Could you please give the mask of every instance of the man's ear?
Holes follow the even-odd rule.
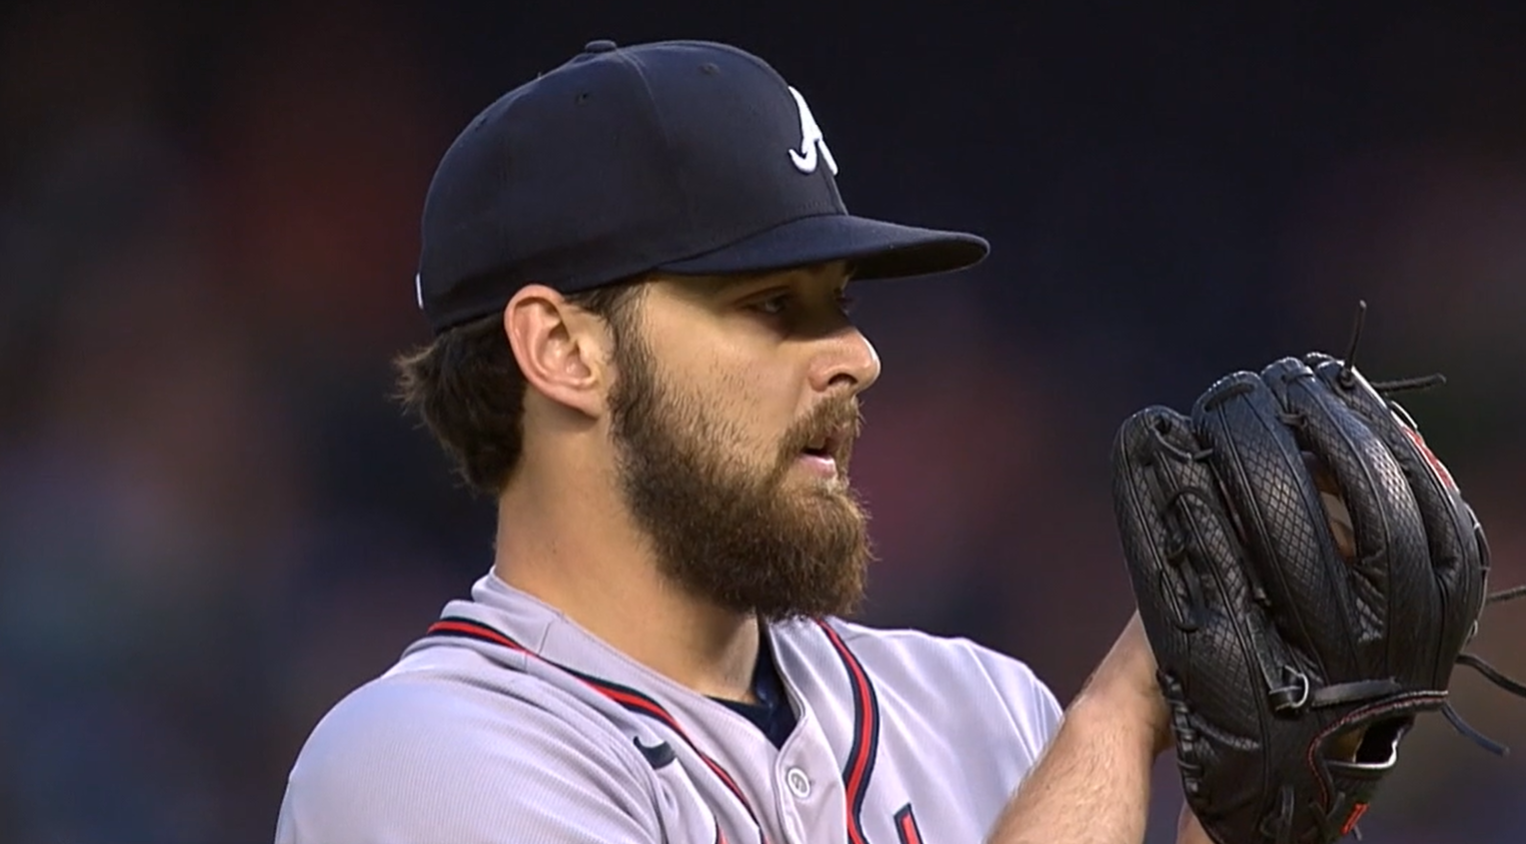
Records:
[[[606,389],[610,382],[611,336],[602,320],[567,301],[561,293],[543,285],[528,285],[517,292],[505,307],[503,314],[504,327],[511,347],[528,385],[556,403],[593,417],[604,413]]]

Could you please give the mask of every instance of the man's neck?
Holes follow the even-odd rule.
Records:
[[[751,683],[759,649],[760,628],[754,616],[724,610],[689,594],[660,573],[646,537],[631,523],[621,502],[594,489],[570,490],[563,485],[574,483],[580,472],[561,472],[559,478],[544,482],[522,476],[499,501],[494,574],[506,583],[554,607],[595,636],[640,663],[701,695],[752,703]],[[563,488],[546,489],[548,482]]]

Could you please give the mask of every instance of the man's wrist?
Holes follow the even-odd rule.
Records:
[[[1157,695],[1153,696],[1125,686],[1089,687],[1081,690],[1065,713],[1066,721],[1076,720],[1075,728],[1087,732],[1107,732],[1115,740],[1137,748],[1140,754],[1152,760],[1171,745],[1169,730],[1165,728],[1166,716],[1164,702]]]

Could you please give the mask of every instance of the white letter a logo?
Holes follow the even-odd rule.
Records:
[[[818,164],[818,156],[823,159],[832,173],[837,175],[838,167],[824,139],[823,134],[803,97],[794,87],[790,86],[789,90],[796,102],[798,108],[801,127],[802,140],[800,149],[790,149],[789,154],[794,165],[800,172],[808,174],[816,172]]]

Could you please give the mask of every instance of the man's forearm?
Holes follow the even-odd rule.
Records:
[[[1144,838],[1148,817],[1151,773],[1155,754],[1154,736],[1139,727],[1135,716],[1115,703],[1082,695],[1073,703],[1052,743],[1004,812],[988,844],[1139,844]]]

